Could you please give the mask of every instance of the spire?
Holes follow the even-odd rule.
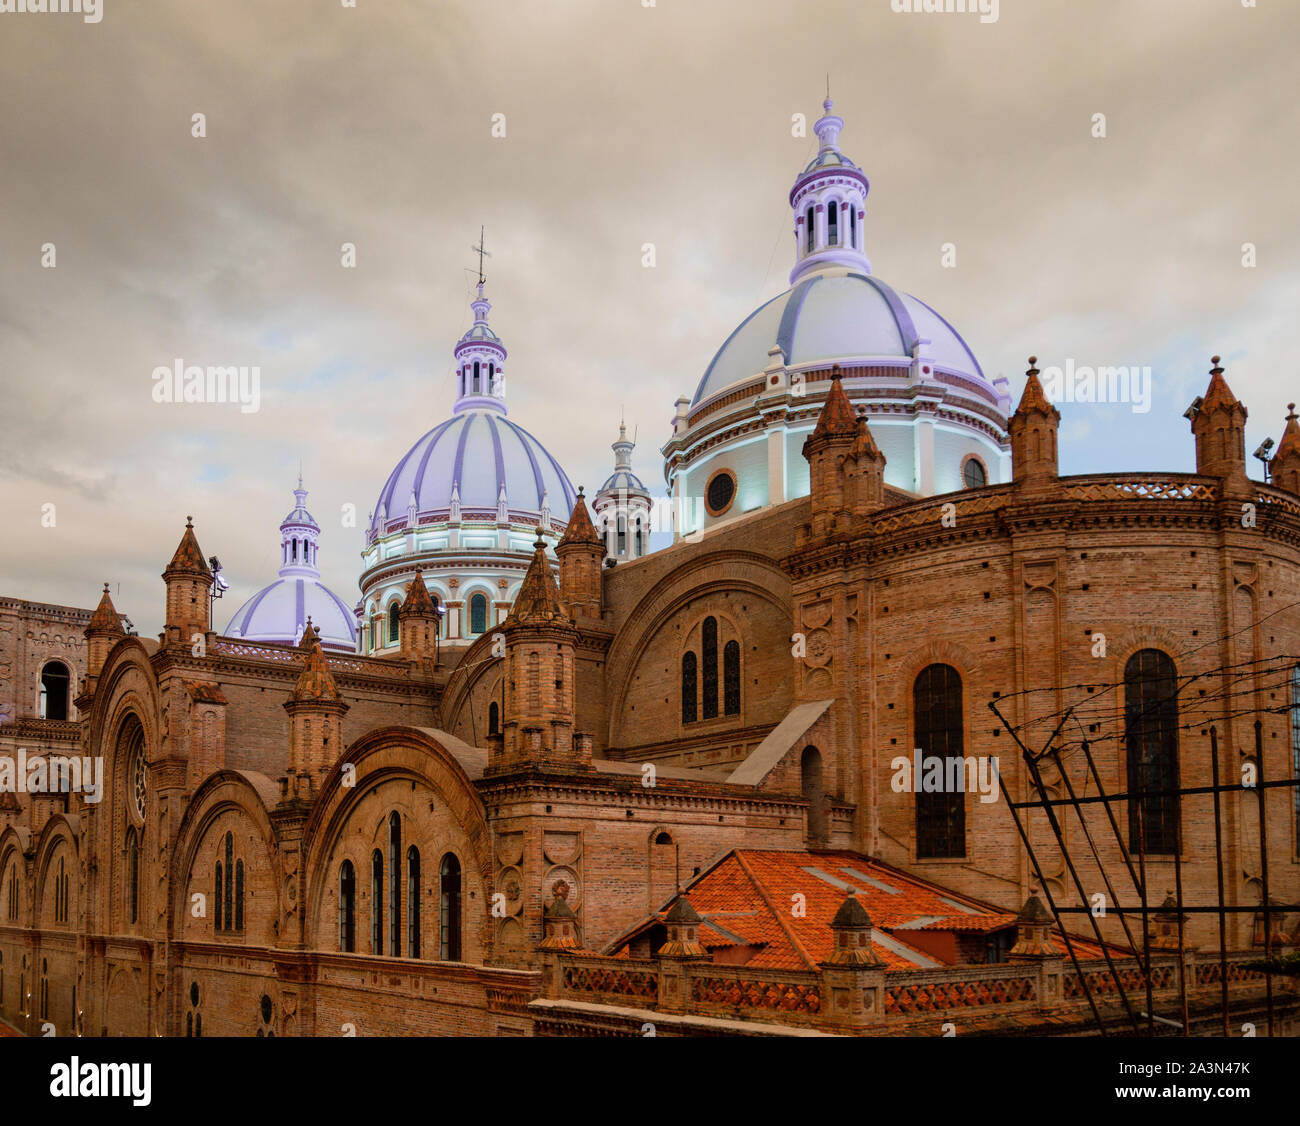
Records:
[[[1060,413],[1047,399],[1040,382],[1036,356],[1031,356],[1026,374],[1026,385],[1017,409],[1008,421],[1008,430],[1011,441],[1013,481],[1027,488],[1037,490],[1049,486],[1058,476],[1058,457],[1057,442]]]
[[[842,438],[855,438],[857,431],[857,419],[842,383],[842,373],[839,365],[835,364],[832,369],[831,386],[819,416],[818,421],[808,441]]]
[[[631,455],[636,443],[627,440],[625,423],[621,420],[619,430],[619,439],[610,446],[615,455],[615,471],[631,471]]]
[[[330,700],[335,701],[341,699],[340,694],[332,674],[329,669],[319,638],[313,637],[304,667],[291,696],[293,702]]]
[[[1218,355],[1212,357],[1210,382],[1197,410],[1191,414],[1191,425],[1196,447],[1196,473],[1219,478],[1224,497],[1247,496],[1253,488],[1246,475],[1245,428],[1248,411],[1232,392],[1223,376]]]
[[[477,296],[471,303],[474,321],[453,349],[457,395],[453,411],[458,414],[468,410],[488,410],[502,414],[506,413],[504,367],[508,351],[489,323],[490,303],[485,295],[485,278],[482,272],[482,258],[488,254],[480,244],[472,248],[480,253],[480,269],[476,290]]]
[[[193,529],[192,516],[187,516],[186,529],[165,573],[190,574],[207,577],[211,574],[197,542]]]
[[[554,622],[568,625],[569,619],[562,611],[558,590],[545,549],[546,545],[538,526],[534,554],[511,611],[510,621],[515,624],[548,624]]]
[[[109,593],[109,583],[105,581],[102,597],[87,625],[87,631],[95,631],[120,635],[125,635],[119,615],[114,606]]]
[[[437,611],[423,578],[421,570],[417,568],[414,578],[407,584],[406,595],[400,613],[403,617],[420,615],[433,618],[437,618]]]
[[[1296,403],[1289,403],[1286,425],[1275,455],[1269,464],[1269,470],[1274,487],[1282,488],[1294,493],[1300,494],[1300,428],[1297,424],[1297,416],[1295,410]]]
[[[824,113],[814,124],[814,130],[820,141],[819,153],[838,152],[839,134],[844,124],[843,118],[832,113],[833,102],[828,94],[822,104]]]
[[[865,413],[858,413],[856,426],[857,430],[851,452],[853,457],[860,461],[864,459],[875,461],[878,457],[883,462],[885,457],[876,442],[868,424]]]
[[[1224,369],[1220,366],[1220,356],[1212,356],[1211,379],[1200,406],[1200,411],[1208,414],[1217,409],[1231,409],[1241,404],[1234,395],[1223,376]]]
[[[299,641],[298,648],[304,651],[309,651],[313,645],[319,643],[319,630],[314,627],[312,623],[312,617],[308,615],[307,621],[304,627]]]
[[[582,486],[580,486],[565,532],[556,549],[574,544],[592,544],[603,548],[603,542],[593,526],[587,507]]]
[[[1019,415],[1034,412],[1047,416],[1055,412],[1059,419],[1059,414],[1046,397],[1039,378],[1039,372],[1036,367],[1037,357],[1032,355],[1029,359],[1030,367],[1026,374],[1027,381],[1015,413]]]

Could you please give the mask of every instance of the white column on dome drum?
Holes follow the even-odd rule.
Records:
[[[783,425],[769,428],[767,446],[768,468],[768,504],[782,504],[786,498],[786,470],[785,457],[787,428]]]
[[[934,427],[933,421],[925,417],[917,421],[915,437],[917,491],[923,496],[930,496],[934,494],[934,458],[935,454]]]

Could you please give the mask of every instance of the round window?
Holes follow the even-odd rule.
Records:
[[[707,512],[713,516],[721,515],[729,508],[734,499],[736,487],[735,477],[730,470],[720,470],[712,476],[706,487],[705,495]]]
[[[976,457],[971,457],[966,460],[963,469],[963,479],[966,488],[981,488],[987,484],[987,476],[983,465]]]
[[[132,758],[130,768],[130,794],[133,812],[138,820],[143,821],[145,814],[146,786],[146,767],[143,744],[137,746]]]

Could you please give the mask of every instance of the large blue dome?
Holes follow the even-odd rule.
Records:
[[[383,535],[384,525],[404,523],[413,489],[416,507],[421,515],[435,513],[446,519],[455,486],[462,512],[496,512],[503,485],[509,511],[540,516],[544,500],[551,514],[563,523],[572,509],[577,494],[559,463],[529,432],[507,418],[499,408],[465,409],[426,433],[397,464],[382,489],[370,525],[372,534]]]

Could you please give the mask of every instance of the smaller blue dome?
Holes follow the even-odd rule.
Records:
[[[245,603],[232,618],[225,635],[253,641],[293,645],[298,643],[308,619],[319,632],[323,648],[356,652],[354,613],[344,602],[316,578],[281,578],[265,587]]]
[[[632,472],[625,470],[618,470],[608,478],[600,488],[600,493],[625,491],[631,493],[639,493],[649,495],[648,490],[638,477]]]

